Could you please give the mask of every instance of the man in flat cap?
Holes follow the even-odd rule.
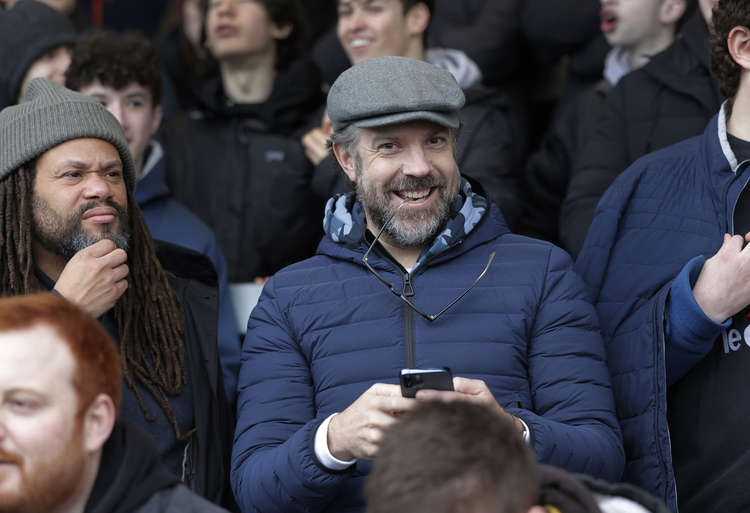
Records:
[[[195,491],[218,503],[225,487],[230,443],[228,414],[218,361],[215,274],[202,255],[165,244],[155,244],[134,198],[135,167],[120,123],[97,100],[71,91],[44,78],[32,79],[23,102],[0,111],[0,295],[7,296],[51,290],[65,297],[99,320],[119,345],[124,380],[122,417],[132,421],[150,434],[166,467]]]
[[[333,153],[349,177],[357,183],[356,192],[333,197],[327,204],[324,223],[326,234],[314,257],[284,269],[271,278],[249,320],[239,381],[238,417],[232,459],[232,488],[243,511],[330,512],[363,510],[361,488],[384,431],[420,400],[472,401],[509,416],[541,461],[611,480],[619,479],[624,457],[597,317],[567,254],[550,244],[510,233],[496,205],[477,193],[457,168],[453,152],[464,94],[450,74],[424,62],[401,57],[378,57],[362,62],[343,73],[329,90],[328,109],[334,128]],[[415,399],[403,397],[398,382],[401,369],[437,369],[452,368],[454,391],[419,390]]]

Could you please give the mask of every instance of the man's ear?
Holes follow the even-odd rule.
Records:
[[[685,12],[687,5],[687,0],[664,0],[661,5],[659,12],[659,21],[664,25],[673,25],[677,24]]]
[[[356,182],[356,172],[354,164],[354,157],[347,152],[342,145],[333,142],[333,152],[339,164],[351,182]]]
[[[87,452],[94,452],[101,449],[109,437],[114,427],[116,416],[115,407],[111,398],[105,394],[99,394],[89,406],[84,414],[83,427],[84,444]]]
[[[735,26],[730,32],[727,41],[728,50],[733,60],[746,71],[750,70],[750,29],[744,26]]]
[[[281,25],[271,24],[271,29],[270,33],[273,38],[277,40],[283,40],[289,37],[293,30],[293,25],[289,24]]]
[[[426,31],[430,20],[430,11],[426,4],[422,2],[418,2],[408,10],[405,16],[406,20],[406,26],[408,34],[412,36],[418,36],[421,38],[423,33]]]

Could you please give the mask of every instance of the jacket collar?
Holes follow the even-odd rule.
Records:
[[[149,148],[148,157],[143,167],[143,170],[137,182],[135,190],[134,197],[137,203],[142,206],[147,203],[155,200],[171,196],[166,183],[166,169],[164,157],[164,152],[160,144],[156,141],[152,140]]]
[[[456,201],[455,209],[456,213],[441,233],[437,236],[429,247],[423,250],[415,266],[411,269],[412,273],[427,262],[446,254],[452,248],[462,244],[470,237],[478,234],[481,223],[492,209],[492,217],[498,222],[490,229],[493,237],[503,232],[509,232],[496,206],[491,206],[485,197],[473,191],[470,182],[462,177],[461,184],[461,191]],[[343,256],[342,250],[351,255],[345,248],[357,247],[363,254],[366,247],[364,237],[366,230],[366,224],[364,212],[354,193],[349,193],[336,195],[328,201],[325,209],[324,228],[326,235],[318,251],[336,256]]]

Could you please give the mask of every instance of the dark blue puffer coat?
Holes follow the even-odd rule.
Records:
[[[362,460],[343,472],[326,471],[314,457],[313,438],[317,426],[333,412],[342,411],[375,382],[396,383],[400,370],[407,366],[406,338],[413,340],[415,367],[450,367],[457,376],[484,379],[499,403],[530,425],[535,452],[541,461],[615,481],[620,477],[624,458],[596,313],[568,256],[554,245],[509,233],[497,206],[479,198],[464,185],[464,190],[479,208],[459,213],[412,270],[413,302],[427,313],[436,313],[473,282],[494,250],[497,254],[484,279],[436,322],[424,321],[367,270],[361,261],[367,246],[362,240],[364,221],[359,204],[344,196],[328,202],[327,237],[321,242],[316,256],[280,271],[267,284],[249,320],[239,381],[238,419],[233,450],[231,479],[236,498],[244,512],[356,512],[364,510],[361,488],[371,464]],[[373,252],[369,262],[399,289],[405,279],[399,267]],[[336,222],[342,211],[355,220],[347,235]]]
[[[682,270],[701,266],[704,259],[713,255],[721,245],[724,233],[732,233],[732,210],[742,188],[748,181],[747,166],[737,162],[727,141],[723,111],[708,124],[704,134],[643,157],[618,178],[603,197],[576,266],[592,290],[602,327],[627,457],[624,480],[642,487],[664,500],[673,511],[678,510],[667,416],[667,380],[675,381],[703,357],[711,345],[704,349],[677,344],[666,329],[670,292]]]

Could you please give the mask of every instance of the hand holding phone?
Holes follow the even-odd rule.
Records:
[[[417,391],[423,389],[443,390],[454,391],[452,371],[446,367],[444,368],[416,369],[402,369],[400,376],[401,391],[403,397],[414,398]]]

